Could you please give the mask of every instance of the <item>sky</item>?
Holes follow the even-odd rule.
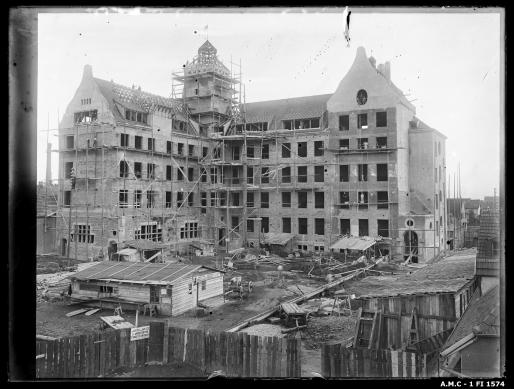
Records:
[[[90,64],[96,77],[129,86],[141,86],[142,90],[164,96],[171,96],[172,73],[197,54],[197,49],[207,38],[217,48],[219,58],[234,69],[240,64],[247,102],[333,93],[353,62],[357,47],[363,46],[368,56],[373,55],[379,64],[390,60],[392,80],[416,107],[416,116],[448,137],[446,145],[447,176],[460,168],[462,197],[480,198],[493,195],[494,187],[499,194],[500,157],[500,131],[503,131],[500,57],[502,52],[499,10],[484,12],[428,12],[428,8],[411,9],[407,12],[401,8],[371,9],[351,8],[350,45],[344,39],[343,8],[203,9],[114,9],[108,8],[88,9],[68,8],[64,11],[40,13],[38,19],[38,159],[37,180],[45,180],[47,136],[54,150],[58,147],[56,133],[45,130],[57,128],[58,122],[80,83],[84,65]],[[58,173],[58,155],[52,152],[52,177],[56,180]]]

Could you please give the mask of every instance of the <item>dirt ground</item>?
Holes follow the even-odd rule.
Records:
[[[184,378],[192,379],[190,378],[206,379],[208,375],[201,370],[187,364],[181,363],[173,363],[165,365],[151,365],[151,364],[131,369],[125,368],[120,368],[113,371],[106,375],[106,377],[113,378],[166,378],[170,377],[179,379]]]

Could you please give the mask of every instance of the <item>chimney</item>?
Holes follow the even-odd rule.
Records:
[[[384,69],[384,64],[379,64],[377,68],[378,71],[382,74],[384,74],[385,70]]]
[[[369,59],[370,62],[373,67],[376,68],[376,59],[372,56],[370,56]]]
[[[385,64],[385,72],[384,74],[387,80],[390,81],[391,81],[391,66],[389,61],[386,61]]]
[[[87,63],[84,67],[83,72],[83,78],[93,78],[92,66],[88,64]]]

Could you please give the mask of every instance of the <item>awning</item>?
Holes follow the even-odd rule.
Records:
[[[290,240],[294,238],[295,234],[285,233],[267,233],[265,234],[264,235],[264,243],[266,244],[279,245],[283,246],[287,244]]]
[[[330,247],[330,249],[346,249],[363,251],[372,246],[376,243],[375,239],[367,237],[343,237]]]
[[[126,255],[131,256],[129,255],[137,254],[138,250],[136,249],[129,248],[125,248],[117,252],[116,254],[121,255]]]

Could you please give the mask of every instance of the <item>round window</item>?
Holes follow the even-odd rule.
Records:
[[[408,219],[407,221],[406,219],[406,226],[409,227],[413,227],[414,225],[414,221],[412,219]]]
[[[366,91],[363,89],[362,89],[357,92],[356,100],[359,105],[364,105],[367,101],[368,96]]]

